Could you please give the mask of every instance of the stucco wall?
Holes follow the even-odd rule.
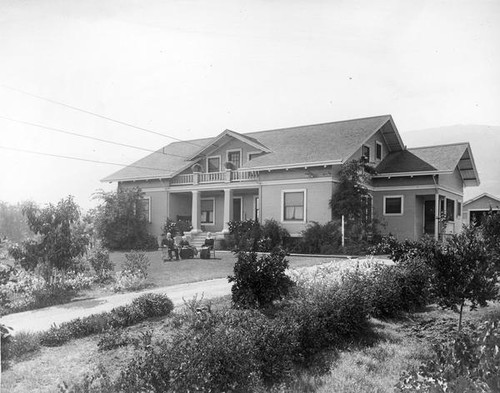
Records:
[[[329,221],[331,217],[331,210],[328,205],[332,194],[333,182],[319,182],[315,183],[309,182],[308,183],[284,185],[262,185],[262,219],[273,219],[281,223],[291,234],[296,235],[301,233],[307,226],[307,222],[316,221],[323,224]],[[282,222],[282,190],[306,190],[306,199],[305,214],[306,222]]]
[[[456,170],[452,173],[454,174],[443,174],[439,175],[439,185],[449,188],[450,188],[462,194],[463,192],[463,181],[461,177],[460,173],[458,169],[454,169]]]

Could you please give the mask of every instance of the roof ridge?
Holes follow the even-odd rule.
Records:
[[[429,148],[443,147],[447,146],[466,145],[470,146],[470,143],[468,142],[454,142],[456,143],[443,144],[435,145],[431,145],[415,147],[407,148],[407,150],[415,150]]]
[[[341,121],[326,122],[302,125],[290,127],[285,127],[263,130],[257,131],[253,131],[246,133],[242,133],[242,135],[246,135],[274,131],[278,131],[308,127],[320,126],[332,124],[351,122],[372,119],[377,118],[381,118],[385,117],[389,119],[392,116],[389,114],[385,115],[382,115],[366,117],[359,118],[353,119],[339,120]]]

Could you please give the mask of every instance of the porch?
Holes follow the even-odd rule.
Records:
[[[190,221],[193,228],[191,232],[194,235],[201,232],[224,233],[229,233],[228,222],[235,220],[260,219],[260,190],[257,186],[247,188],[225,188],[213,189],[169,190],[167,201],[167,216],[173,220],[183,220]]]

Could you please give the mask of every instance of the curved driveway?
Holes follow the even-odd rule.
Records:
[[[59,324],[80,317],[84,317],[93,314],[109,311],[115,307],[128,304],[134,299],[145,293],[164,293],[172,300],[175,306],[183,305],[183,298],[189,300],[198,295],[199,299],[203,293],[204,300],[205,299],[223,296],[231,293],[231,285],[226,278],[183,284],[166,287],[150,289],[138,292],[133,292],[121,294],[117,294],[95,299],[83,300],[73,302],[25,312],[10,314],[0,318],[0,322],[14,329],[13,333],[14,335],[20,331],[33,332],[48,330],[52,324]]]

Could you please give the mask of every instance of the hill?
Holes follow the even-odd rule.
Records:
[[[435,128],[403,132],[401,132],[404,143],[409,147],[414,147],[461,142],[469,142],[471,146],[473,155],[479,175],[481,184],[477,187],[473,187],[465,188],[464,195],[464,200],[472,198],[482,193],[486,192],[500,197],[500,126],[474,125],[455,125],[451,126]]]

